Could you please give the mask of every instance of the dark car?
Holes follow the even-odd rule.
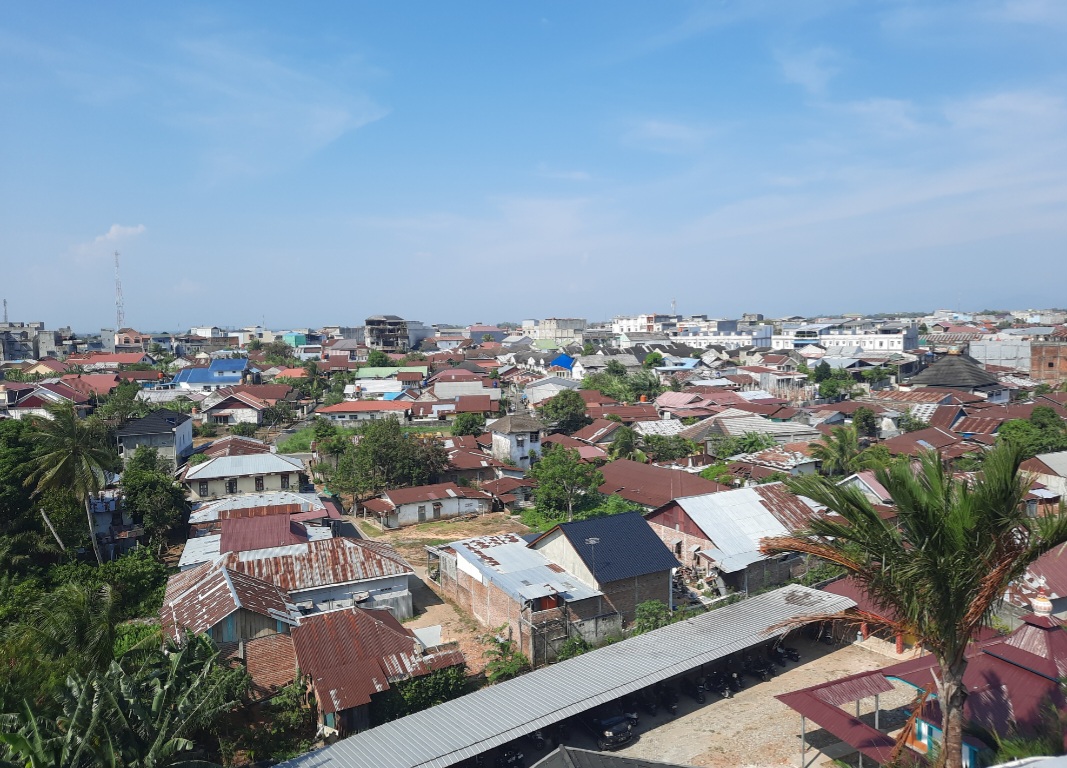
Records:
[[[633,725],[631,719],[625,715],[620,715],[602,718],[591,715],[585,719],[585,723],[596,741],[597,747],[601,751],[617,748],[629,742],[633,737]]]

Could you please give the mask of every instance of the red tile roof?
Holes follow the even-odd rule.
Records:
[[[315,412],[321,414],[344,413],[377,412],[385,411],[400,412],[407,410],[411,406],[407,403],[401,402],[374,400],[361,400],[357,401],[348,401],[318,408]]]
[[[294,680],[297,668],[296,656],[292,637],[287,634],[274,634],[245,641],[244,647],[246,670],[251,678],[254,691],[260,699],[268,697]]]

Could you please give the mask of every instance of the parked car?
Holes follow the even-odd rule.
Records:
[[[618,748],[627,743],[633,738],[633,727],[631,719],[627,716],[620,715],[603,718],[591,714],[584,719],[585,725],[596,741],[597,747],[601,751]]]

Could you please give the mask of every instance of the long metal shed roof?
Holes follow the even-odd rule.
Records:
[[[281,764],[290,768],[377,768],[384,765],[400,768],[445,768],[538,729],[696,667],[717,660],[781,633],[769,628],[796,617],[845,610],[856,604],[850,599],[794,584],[663,628],[610,645],[382,725]]]

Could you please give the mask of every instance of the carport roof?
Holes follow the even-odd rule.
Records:
[[[401,768],[445,768],[531,732],[704,664],[720,659],[782,633],[771,628],[797,617],[844,610],[854,606],[853,600],[797,585],[791,585],[610,645],[382,725],[281,764],[293,768],[375,768],[384,764]]]

